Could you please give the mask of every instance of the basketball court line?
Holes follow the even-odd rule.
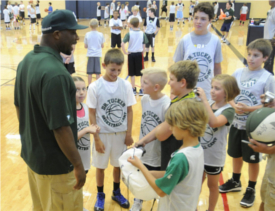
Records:
[[[229,211],[230,209],[229,208],[228,201],[226,193],[221,193],[222,199],[223,201],[224,211]],[[223,175],[221,172],[219,179],[220,186],[221,185],[223,185],[224,184]]]

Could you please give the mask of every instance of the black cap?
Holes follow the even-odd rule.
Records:
[[[82,25],[78,25],[77,20],[75,15],[72,11],[68,10],[55,10],[55,11],[45,17],[42,22],[42,33],[44,34],[51,33],[58,30],[59,31],[69,29],[74,30],[81,29],[85,29],[89,27]]]

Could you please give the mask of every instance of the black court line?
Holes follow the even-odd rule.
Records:
[[[1,86],[5,85],[10,82],[16,79],[14,78],[2,84]]]
[[[228,45],[228,46],[239,59],[243,64],[246,64],[245,61],[246,63],[246,60],[244,56],[243,56],[228,40],[226,44]],[[220,31],[215,27],[214,28],[213,24],[211,24],[212,27],[215,32],[221,37],[222,37],[222,35]]]

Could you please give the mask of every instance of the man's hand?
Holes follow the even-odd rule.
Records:
[[[75,166],[74,168],[74,172],[76,180],[76,183],[74,187],[72,187],[76,190],[79,190],[80,189],[84,186],[86,179],[86,175],[83,165],[79,165],[81,166]]]
[[[269,147],[265,144],[260,143],[254,140],[255,139],[250,139],[249,141],[253,144],[248,144],[248,146],[252,148],[255,152],[264,153],[266,153],[268,148]]]

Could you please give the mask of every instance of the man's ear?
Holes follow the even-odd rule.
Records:
[[[59,31],[54,31],[53,34],[54,39],[57,40],[61,39],[61,32]]]

